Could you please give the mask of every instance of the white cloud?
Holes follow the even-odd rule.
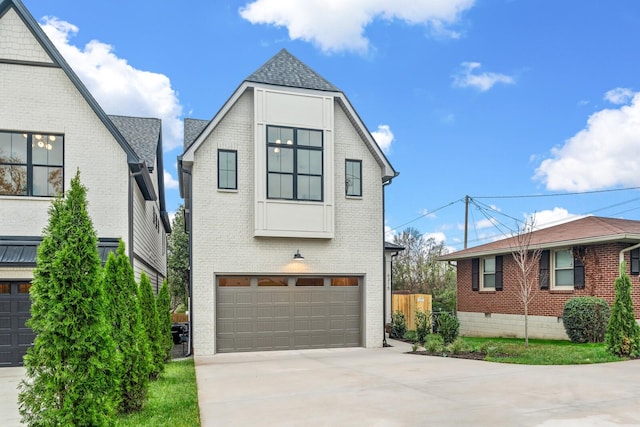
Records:
[[[460,35],[447,27],[456,23],[462,13],[472,7],[476,0],[307,0],[303,1],[281,0],[255,0],[240,8],[239,13],[245,19],[254,24],[264,24],[287,28],[290,39],[311,42],[325,52],[354,51],[363,53],[369,50],[369,41],[365,34],[365,28],[375,20],[393,21],[398,20],[410,25],[422,24],[428,27],[435,36],[456,38]]]
[[[540,229],[557,225],[584,217],[584,215],[571,214],[568,210],[559,207],[555,207],[551,209],[523,215],[527,224],[531,223],[532,218],[534,218],[534,229]]]
[[[533,178],[544,182],[548,190],[585,191],[606,188],[620,185],[625,186],[640,186],[640,180],[640,119],[640,92],[636,92],[630,99],[630,104],[613,109],[604,109],[593,114],[588,118],[586,127],[565,142],[564,146],[551,149],[552,157],[542,161]]]
[[[162,74],[136,69],[125,60],[114,55],[112,46],[96,40],[89,41],[82,49],[70,43],[70,39],[78,33],[78,27],[67,22],[46,16],[42,28],[72,68],[107,114],[111,114],[158,118],[162,120],[164,149],[170,150],[181,146],[183,128],[181,119],[182,107],[168,77]]]
[[[423,237],[428,240],[429,239],[434,239],[435,243],[439,243],[447,241],[446,240],[446,235],[442,232],[433,232],[431,233],[427,233],[423,234]]]
[[[383,151],[383,152],[387,153],[390,151],[391,145],[394,140],[394,135],[390,129],[389,125],[379,125],[376,131],[371,132],[371,134],[374,138],[377,143]]]
[[[499,225],[498,221],[492,218],[493,219],[483,219],[479,221],[476,222],[475,227],[477,229],[494,228],[498,223]]]
[[[470,87],[474,88],[483,92],[487,91],[493,87],[496,83],[509,84],[515,84],[515,79],[511,76],[503,74],[490,72],[476,73],[481,66],[481,63],[475,62],[461,62],[462,70],[452,75],[454,86],[463,88]]]
[[[604,99],[614,104],[618,105],[627,104],[633,97],[634,93],[631,89],[627,88],[615,88],[605,93]]]
[[[163,175],[165,189],[177,189],[179,185],[179,184],[178,180],[174,179],[172,176],[168,171],[164,170],[164,177]]]
[[[397,233],[395,229],[393,229],[389,226],[385,225],[385,241],[392,242],[393,242],[394,238],[395,237]]]

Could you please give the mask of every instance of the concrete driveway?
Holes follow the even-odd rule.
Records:
[[[404,343],[392,341],[394,348],[376,349],[350,349],[222,354],[211,357],[195,357],[202,426],[419,426],[540,426],[545,427],[640,426],[640,360],[607,364],[564,366],[523,366],[404,354],[411,347]]]
[[[18,393],[17,387],[20,381],[24,377],[26,370],[22,367],[9,367],[5,368],[0,368],[0,425],[3,427],[9,427],[20,426],[20,416],[17,403]]]

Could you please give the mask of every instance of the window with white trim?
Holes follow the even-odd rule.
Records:
[[[560,251],[553,251],[552,266],[553,275],[551,283],[553,289],[574,289],[574,257],[571,250],[562,250]]]
[[[52,197],[63,193],[64,171],[63,155],[64,137],[58,134],[49,134],[29,132],[16,132],[0,131],[0,195],[29,196],[37,196]]]
[[[483,258],[481,264],[482,271],[481,280],[481,289],[495,290],[496,278],[496,266],[495,257],[488,258]]]

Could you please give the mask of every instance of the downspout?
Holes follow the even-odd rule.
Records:
[[[192,193],[191,195],[192,178],[191,171],[185,168],[180,164],[181,171],[190,176],[189,182],[188,195],[189,199],[188,214],[189,222],[188,226],[189,234],[189,284],[188,286],[189,290],[188,301],[189,313],[188,317],[189,331],[189,336],[187,352],[187,357],[192,356],[193,340],[193,310],[192,285],[193,281],[192,262],[193,251],[192,244],[192,235],[193,231],[192,226],[192,221],[193,217],[192,212]],[[185,216],[187,213],[187,206],[185,206]]]
[[[135,176],[142,175],[142,169],[136,172],[132,172],[131,169],[129,174],[128,203],[129,218],[128,237],[128,243],[129,257],[130,263],[133,269],[134,263],[134,218],[133,189],[133,180]]]
[[[619,267],[624,261],[624,255],[625,253],[635,249],[640,248],[640,243],[637,244],[623,249],[622,249],[619,254]]]
[[[387,306],[386,297],[386,270],[385,229],[385,187],[390,184],[395,176],[383,182],[382,191],[382,236],[383,268],[383,284],[382,288],[383,294],[383,320],[382,324],[383,328],[383,338],[382,347],[390,347],[390,344],[387,343],[386,336],[386,304]]]

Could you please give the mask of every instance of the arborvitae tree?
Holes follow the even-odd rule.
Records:
[[[175,310],[179,306],[188,309],[189,258],[189,237],[185,230],[185,218],[184,207],[182,204],[178,209],[172,223],[172,232],[168,238],[168,254],[167,258],[168,272],[168,284],[171,297],[171,308]]]
[[[161,288],[158,294],[156,302],[159,320],[160,335],[162,340],[162,344],[164,359],[165,362],[171,360],[171,353],[173,346],[173,341],[171,331],[172,323],[170,309],[170,301],[168,285],[165,279]]]
[[[98,251],[96,234],[87,210],[86,189],[81,183],[79,171],[71,182],[71,187],[65,199],[55,199],[49,211],[49,222],[43,233],[43,240],[38,249],[37,263],[30,293],[32,302],[30,319],[27,324],[35,333],[34,343],[25,356],[26,378],[20,383],[19,404],[23,422],[29,425],[80,425],[103,426],[112,424],[115,411],[114,392],[117,388],[116,366],[120,363],[112,336],[111,326],[105,317],[105,301],[101,280],[101,261]]]
[[[105,292],[108,297],[110,318],[113,328],[113,335],[117,350],[122,356],[122,362],[119,372],[121,381],[117,396],[119,412],[128,413],[140,410],[145,400],[151,367],[151,358],[148,339],[143,325],[137,293],[137,286],[129,259],[125,252],[124,242],[120,241],[116,254],[110,253],[105,266],[104,281]]]
[[[615,295],[605,339],[607,350],[614,355],[634,357],[640,355],[640,328],[635,319],[633,301],[631,295],[631,281],[626,271],[626,264],[621,262],[620,271],[620,275],[615,282]]]
[[[151,379],[155,379],[163,371],[164,365],[164,352],[160,332],[157,307],[156,306],[156,300],[148,276],[143,272],[141,275],[138,290],[143,322],[150,346],[150,352],[152,360],[152,368],[149,374]]]

